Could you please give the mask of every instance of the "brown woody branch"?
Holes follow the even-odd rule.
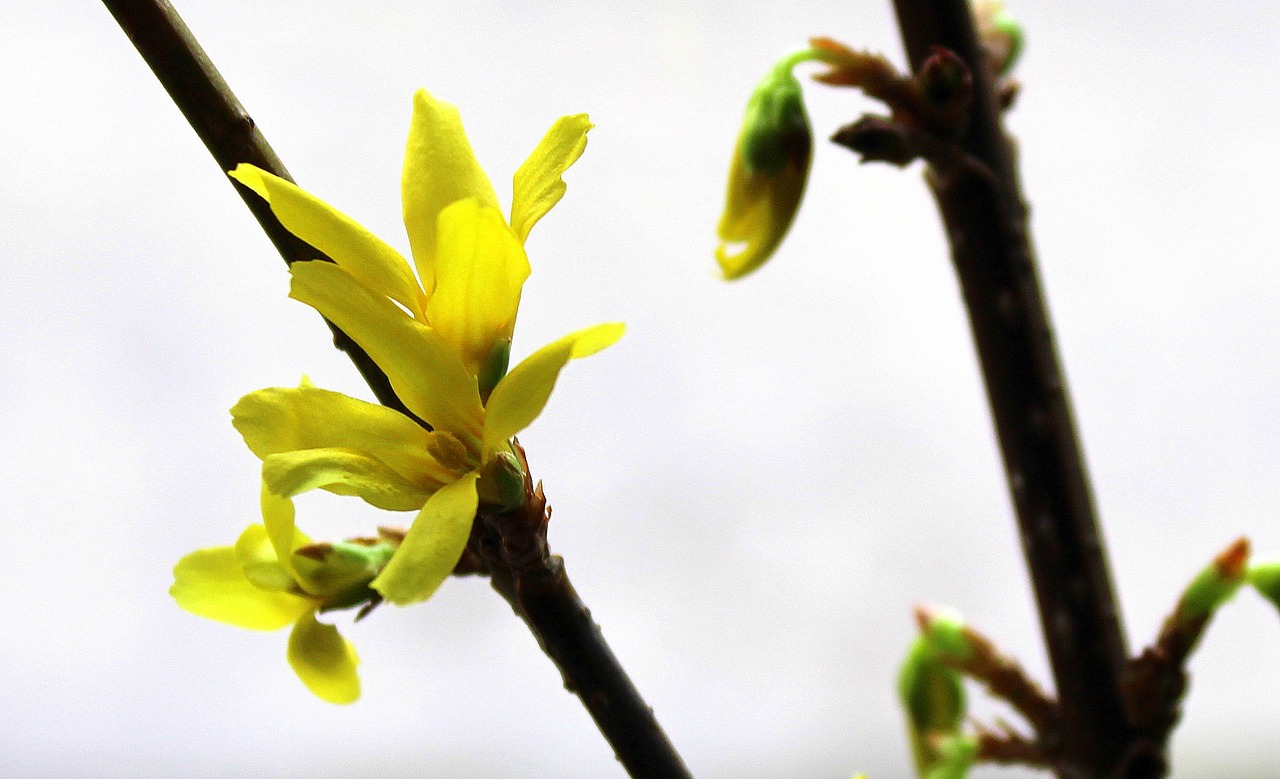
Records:
[[[1139,756],[1148,750],[1127,715],[1121,681],[1126,655],[1125,640],[1088,477],[1028,231],[1027,214],[1013,157],[1001,123],[1001,105],[966,0],[893,0],[912,69],[918,72],[939,47],[958,55],[973,75],[971,111],[957,143],[962,157],[979,163],[929,171],[929,180],[946,229],[984,379],[1056,684],[1063,729],[1063,756],[1055,768],[1061,777],[1155,777],[1161,770]]]

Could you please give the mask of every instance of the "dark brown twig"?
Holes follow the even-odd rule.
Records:
[[[1126,712],[1121,680],[1126,655],[1125,642],[1088,478],[1028,232],[1026,211],[1012,155],[1001,125],[1000,106],[966,0],[895,0],[894,4],[912,68],[918,71],[939,46],[957,54],[973,74],[972,111],[958,143],[963,154],[979,162],[986,176],[969,166],[931,172],[930,183],[946,228],[984,378],[1055,679],[1063,723],[1063,754],[1056,769],[1062,777],[1135,777],[1160,775],[1130,764],[1139,738]]]
[[[173,7],[164,0],[102,0],[223,171],[232,170],[238,163],[249,163],[292,182],[292,178]],[[228,178],[286,263],[327,258],[321,252],[287,231],[276,218],[266,202],[248,189]],[[332,323],[326,322],[333,333],[335,346],[346,353],[380,402],[416,419],[393,392],[385,374],[358,345]]]
[[[497,545],[467,552],[460,573],[489,572],[494,587],[526,622],[547,654],[561,671],[567,688],[577,694],[631,776],[649,779],[679,779],[690,774],[612,652],[568,578],[561,560],[546,548],[546,507],[540,490],[529,489],[535,497],[519,515],[481,516],[476,526],[482,530],[475,538],[495,538]],[[205,144],[223,172],[249,162],[278,176],[293,180],[170,4],[164,0],[102,0]],[[284,229],[263,200],[236,183],[235,187],[287,263],[328,258]],[[413,417],[392,390],[384,374],[355,343],[331,324],[336,346],[346,352],[382,403]]]

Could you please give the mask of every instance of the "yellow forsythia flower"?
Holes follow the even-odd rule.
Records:
[[[422,91],[416,93],[402,179],[404,219],[417,273],[399,253],[341,212],[295,185],[251,165],[241,164],[229,175],[264,198],[284,227],[335,261],[296,262],[291,267],[291,296],[313,307],[361,346],[387,375],[396,394],[431,430],[397,411],[311,386],[265,389],[243,397],[232,410],[233,423],[262,462],[264,517],[278,561],[286,570],[307,542],[294,539],[292,497],[315,488],[358,497],[379,508],[418,513],[394,553],[367,583],[379,596],[400,606],[427,599],[453,570],[464,551],[480,502],[506,505],[502,478],[520,470],[509,442],[541,413],[566,362],[602,350],[622,337],[623,325],[614,322],[581,329],[538,350],[507,372],[507,362],[522,286],[531,271],[523,244],[531,229],[561,198],[566,188],[561,176],[583,152],[590,123],[584,113],[557,120],[515,175],[510,223],[499,209],[492,185],[475,158],[455,107]],[[212,559],[219,581],[230,581],[248,604],[250,591],[236,575],[229,547],[197,552],[180,562],[174,597],[190,611],[250,627],[281,626],[237,617],[236,608],[259,609],[247,605],[209,610],[183,594],[194,572]],[[334,593],[316,591],[296,576],[284,600],[293,610],[323,608]],[[333,641],[311,630],[303,638],[327,647]]]

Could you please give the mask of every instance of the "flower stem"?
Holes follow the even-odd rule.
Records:
[[[102,0],[202,141],[224,173],[240,163],[250,163],[289,181],[294,181],[187,27],[167,0]],[[265,200],[228,178],[286,263],[327,258],[324,254],[287,231],[278,221]],[[415,419],[392,390],[385,374],[355,342],[333,324],[326,322],[333,333],[335,346],[346,353],[381,402]]]
[[[1163,775],[1137,756],[1143,751],[1126,711],[1121,682],[1126,655],[1125,640],[1067,388],[1037,270],[1016,168],[1000,119],[1000,110],[966,0],[893,0],[911,66],[917,71],[939,46],[958,54],[973,74],[972,114],[960,143],[963,152],[980,165],[930,173],[930,182],[948,235],[981,366],[1053,671],[1063,719],[1061,758],[1055,768],[1062,777],[1151,777]]]

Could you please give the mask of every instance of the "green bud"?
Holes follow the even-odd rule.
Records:
[[[922,635],[915,640],[900,671],[898,683],[900,699],[906,712],[917,770],[922,777],[942,763],[936,744],[938,738],[958,735],[966,710],[966,698],[960,673],[943,662],[928,640]]]
[[[1186,621],[1208,618],[1218,608],[1232,598],[1246,579],[1246,566],[1249,554],[1249,541],[1242,537],[1217,556],[1210,565],[1201,571],[1184,592],[1177,606],[1176,619]]]
[[[959,613],[951,610],[920,607],[917,611],[917,619],[922,631],[922,637],[941,658],[947,658],[959,663],[966,663],[974,658],[974,650],[970,642],[966,623]]]
[[[486,402],[493,389],[506,375],[509,365],[511,342],[509,338],[498,339],[493,343],[477,377],[478,387],[482,400]]]
[[[1264,597],[1273,603],[1280,610],[1280,560],[1253,565],[1248,570],[1247,577],[1250,584]]]
[[[1022,27],[1006,9],[1003,0],[980,0],[975,5],[975,15],[982,44],[989,53],[992,64],[998,75],[1005,76],[1012,70],[1024,48],[1025,38]]]
[[[805,107],[800,83],[791,72],[796,63],[794,55],[779,62],[757,85],[749,101],[745,116],[739,147],[742,161],[752,175],[777,176],[789,167],[793,169],[807,170],[812,148],[812,132]]]
[[[975,738],[968,736],[953,736],[942,740],[937,747],[938,762],[925,775],[925,779],[967,779],[968,773],[977,757],[979,745]]]
[[[525,474],[518,458],[510,452],[499,452],[483,467],[477,487],[481,502],[497,508],[501,512],[514,511],[524,505],[526,498]]]
[[[326,594],[322,611],[347,608],[365,602],[376,594],[367,586],[382,570],[390,560],[395,551],[395,546],[384,541],[356,539],[358,540],[311,544],[296,550],[295,554],[318,563],[307,578],[322,592]]]

